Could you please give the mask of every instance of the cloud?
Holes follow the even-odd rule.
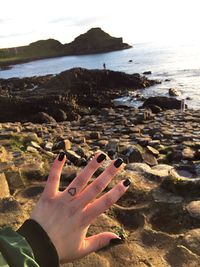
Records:
[[[63,17],[55,19],[49,21],[49,23],[55,23],[53,24],[60,23],[64,24],[64,26],[69,26],[73,27],[86,26],[96,23],[97,23],[105,18],[105,16],[93,16],[91,17],[85,17],[79,18],[81,17],[76,18],[72,17]]]
[[[29,32],[19,33],[14,33],[2,35],[0,35],[0,38],[7,38],[14,37],[25,36],[33,33],[33,31]]]
[[[0,18],[0,24],[5,24],[10,22],[14,19],[8,18],[2,18],[4,19]]]
[[[74,20],[73,19],[72,17],[65,18],[67,17],[60,17],[62,18],[58,18],[50,20],[48,23],[53,23],[53,24],[65,22]]]

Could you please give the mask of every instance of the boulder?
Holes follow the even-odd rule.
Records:
[[[181,94],[182,93],[175,88],[170,88],[169,91],[169,95],[172,96],[180,96]]]
[[[52,123],[56,122],[56,120],[48,114],[44,112],[40,112],[38,113],[32,117],[31,121],[35,123]]]
[[[146,71],[142,73],[145,75],[151,75],[153,73],[150,71]]]
[[[70,150],[71,148],[71,142],[67,139],[63,140],[62,140],[54,144],[52,148],[52,151],[57,150]]]
[[[143,158],[142,153],[140,149],[137,148],[139,147],[132,145],[134,146],[130,146],[123,151],[121,152],[125,157],[126,159],[127,157],[127,163],[140,162],[144,161],[143,160]]]
[[[145,108],[153,106],[157,106],[163,109],[163,110],[172,109],[181,109],[181,101],[174,98],[170,98],[162,96],[159,96],[155,97],[151,97],[147,99],[144,103],[142,107]]]
[[[48,112],[48,114],[52,116],[57,122],[59,122],[67,120],[67,115],[65,111],[61,109],[54,109]]]
[[[81,158],[77,153],[71,150],[67,150],[65,153],[68,160],[74,164],[74,165],[78,166]]]

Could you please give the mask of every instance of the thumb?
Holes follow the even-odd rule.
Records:
[[[117,238],[121,240],[121,238],[115,234],[111,232],[104,232],[87,238],[85,238],[85,244],[84,255],[86,255],[92,252],[94,252],[100,249],[109,244],[111,239],[115,239]]]

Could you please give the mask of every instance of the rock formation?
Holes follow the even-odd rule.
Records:
[[[62,45],[59,41],[52,39],[44,40],[40,40],[32,43],[27,46],[18,47],[12,48],[0,49],[0,65],[4,66],[10,64],[14,64],[31,61],[37,59],[49,58],[53,57],[62,56],[72,55],[87,54],[101,53],[130,48],[131,46],[123,42],[123,38],[118,38],[112,37],[107,33],[100,28],[92,28],[87,32],[75,38],[73,42],[66,44]]]
[[[133,90],[147,87],[156,83],[156,81],[150,80],[145,77],[138,74],[134,74],[130,75],[125,73],[107,70],[90,70],[79,68],[75,68],[61,73],[55,76],[53,75],[49,75],[41,77],[36,77],[20,79],[21,78],[0,79],[0,121],[24,121],[41,122],[51,122],[53,118],[57,121],[70,120],[77,120],[78,116],[86,112],[88,113],[90,108],[97,107],[95,108],[109,107],[113,105],[111,100],[122,94],[125,90],[129,89]],[[50,115],[52,119],[43,113]]]

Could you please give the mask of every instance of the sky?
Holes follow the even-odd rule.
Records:
[[[115,37],[123,37],[123,41],[133,45],[137,43],[149,42],[164,43],[193,43],[200,42],[199,26],[200,22],[199,8],[200,4],[200,0],[103,0],[43,0],[0,0],[0,48],[11,47],[26,45],[32,42],[43,39],[53,38],[63,43],[68,43],[74,40],[74,38],[94,27],[100,27],[106,32]]]

